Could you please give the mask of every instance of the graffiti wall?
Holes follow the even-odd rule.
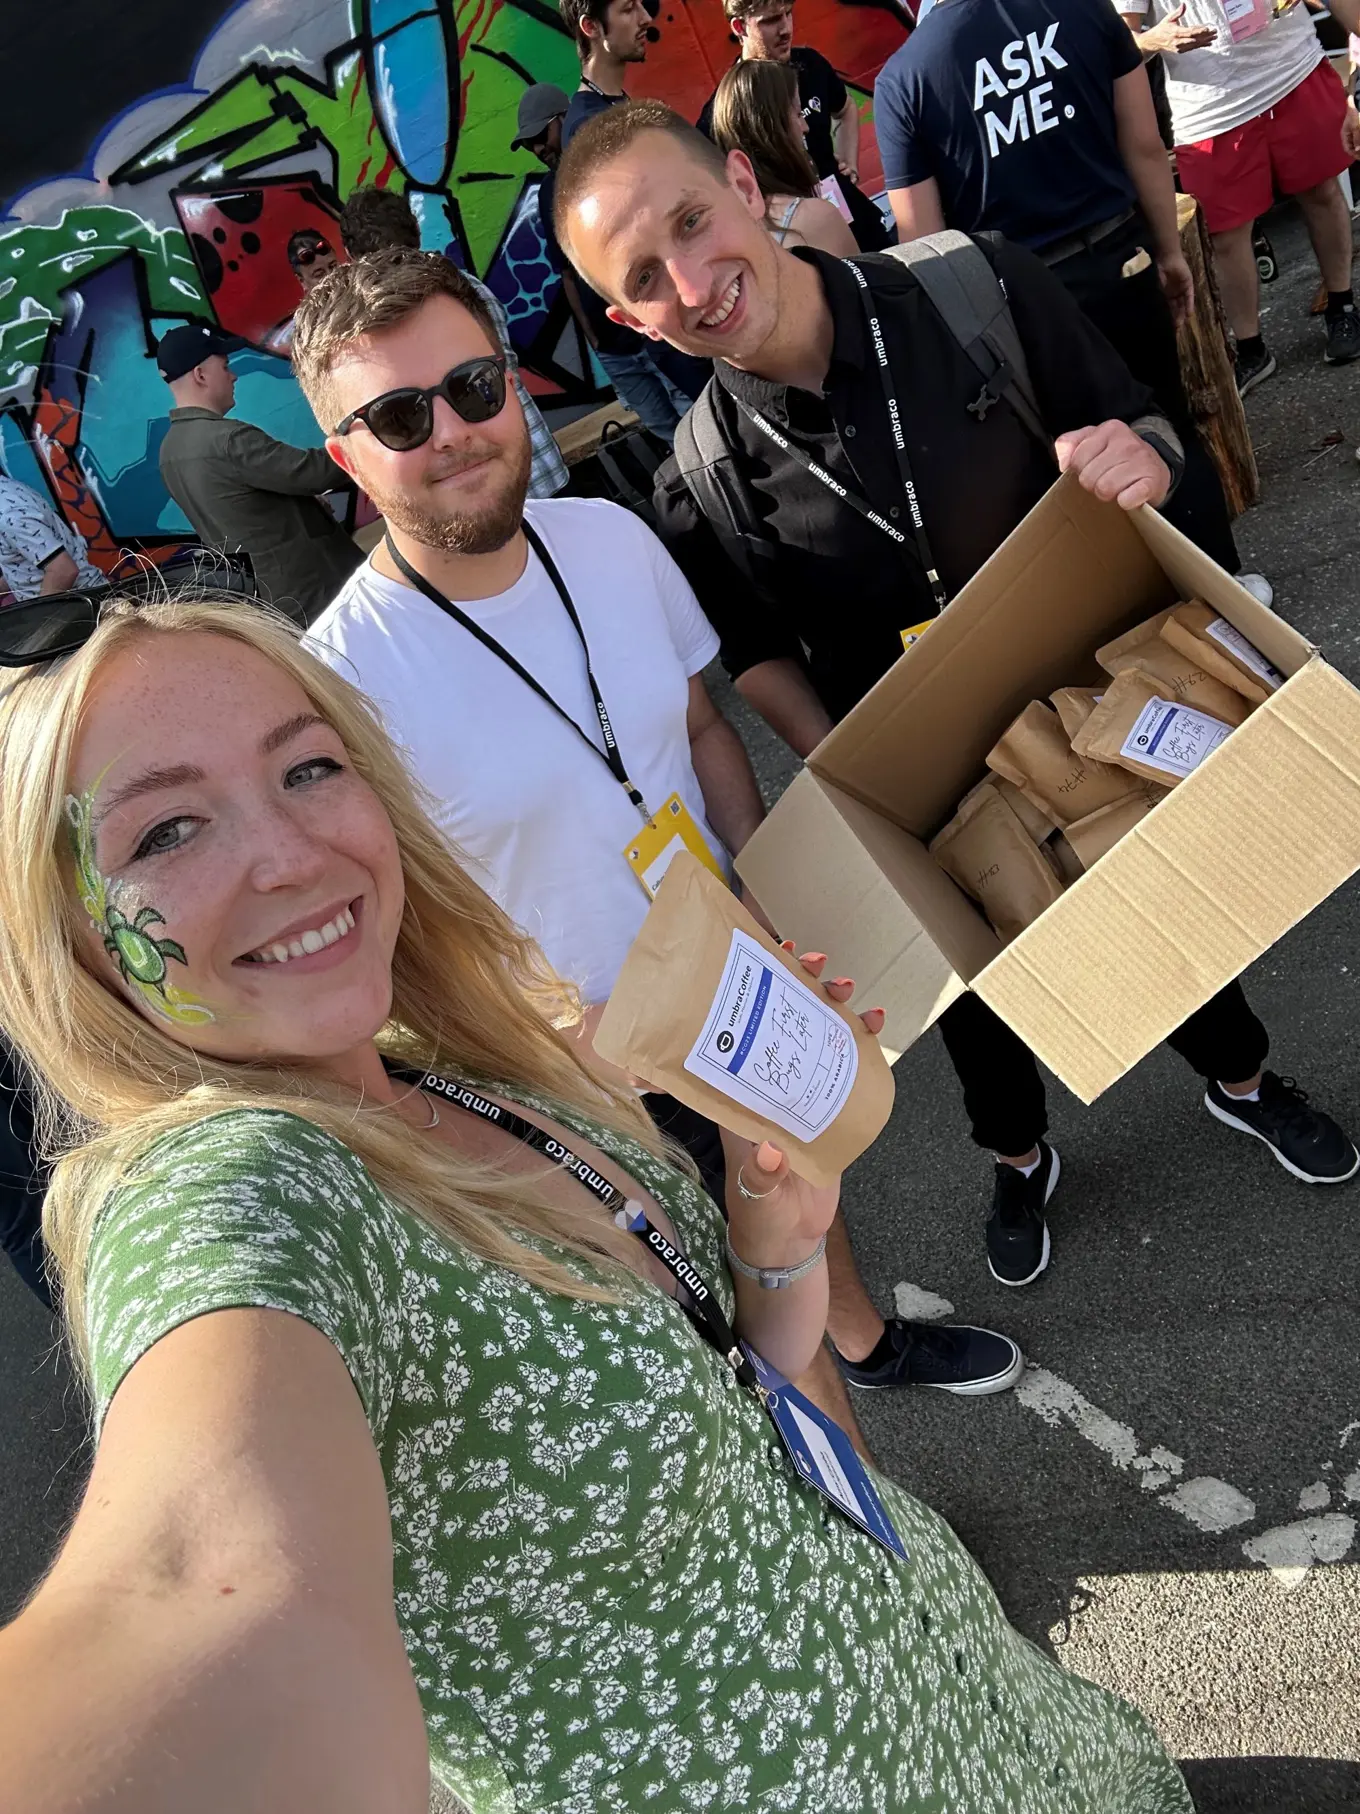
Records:
[[[156,461],[170,399],[153,362],[155,340],[179,320],[211,319],[249,343],[234,359],[238,414],[301,446],[321,439],[287,364],[285,328],[301,293],[285,252],[291,235],[310,226],[339,246],[333,217],[353,187],[378,183],[410,194],[425,241],[483,277],[503,300],[530,388],[547,403],[589,401],[602,387],[546,259],[536,205],[541,168],[528,152],[509,150],[520,93],[537,80],[575,88],[578,61],[555,7],[544,0],[244,0],[236,6],[180,0],[135,0],[112,15],[80,0],[59,25],[37,4],[3,34],[42,34],[42,61],[10,42],[10,137],[0,147],[0,335],[0,468],[53,499],[107,569],[125,548],[170,549],[189,529],[161,486]],[[734,53],[719,0],[662,0],[660,36],[630,90],[663,98],[693,119]],[[904,34],[894,8],[798,0],[797,37],[822,49],[851,84],[866,116],[874,73]],[[19,69],[60,68],[69,43],[76,108],[59,84],[18,101]],[[876,155],[866,132],[861,181],[871,187]]]

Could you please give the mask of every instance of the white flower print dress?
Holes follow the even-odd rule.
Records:
[[[548,1294],[446,1242],[384,1196],[352,1153],[303,1119],[263,1109],[215,1115],[158,1143],[101,1214],[90,1255],[90,1314],[98,1417],[135,1360],[172,1328],[217,1307],[272,1306],[314,1323],[340,1351],[364,1404],[387,1484],[395,1550],[395,1608],[424,1708],[434,1770],[478,1814],[642,1814],[643,1810],[810,1814],[1194,1814],[1181,1778],[1141,1716],[1117,1698],[1063,1672],[1009,1626],[986,1579],[941,1519],[886,1480],[876,1483],[909,1554],[901,1564],[797,1479],[766,1416],[665,1294],[647,1285],[622,1305],[583,1304]],[[697,1186],[629,1140],[521,1093],[519,1099],[591,1139],[656,1195],[698,1267],[732,1310],[719,1213]]]

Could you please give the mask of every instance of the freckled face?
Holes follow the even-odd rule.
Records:
[[[391,961],[404,906],[401,867],[391,823],[372,789],[354,772],[339,736],[319,719],[302,689],[255,650],[211,633],[148,634],[106,666],[87,703],[68,790],[76,799],[92,790],[90,854],[107,908],[103,925],[83,924],[86,962],[94,975],[125,994],[145,1017],[196,1050],[231,1058],[322,1063],[371,1040],[387,1018],[391,997]],[[211,1019],[167,1013],[167,988],[200,1004]]]

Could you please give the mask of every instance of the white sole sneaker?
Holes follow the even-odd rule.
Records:
[[[1042,1275],[1050,1263],[1051,1244],[1049,1231],[1045,1220],[1041,1257],[1037,1268],[1025,1278],[1016,1280],[1001,1277],[992,1267],[990,1255],[988,1259],[988,1271],[996,1282],[1008,1288],[1021,1288],[1033,1282]],[[1050,1145],[1049,1149],[1052,1159],[1052,1169],[1044,1195],[1044,1208],[1048,1206],[1061,1174],[1061,1162],[1057,1149]]]
[[[919,1383],[930,1389],[938,1389],[962,1396],[983,1396],[995,1394],[1011,1388],[1026,1370],[1027,1363],[1021,1349],[1009,1338],[1002,1338],[1009,1341],[1014,1352],[1014,1358],[1008,1367],[1001,1373],[984,1380],[955,1384],[924,1381]]]
[[[1344,1184],[1360,1172],[1360,1154],[1353,1146],[1354,1162],[1348,1171],[1335,1177],[1319,1177],[1305,1172],[1288,1159],[1273,1142],[1251,1125],[1223,1108],[1206,1092],[1204,1100],[1206,1108],[1215,1119],[1236,1130],[1250,1135],[1262,1143],[1291,1175],[1304,1183],[1316,1185]]]

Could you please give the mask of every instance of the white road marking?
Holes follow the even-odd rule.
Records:
[[[1217,1533],[1251,1521],[1256,1515],[1255,1503],[1226,1482],[1210,1477],[1196,1477],[1178,1483],[1170,1493],[1163,1490],[1184,1473],[1184,1459],[1157,1445],[1145,1450],[1132,1427],[1108,1415],[1065,1381],[1045,1369],[1031,1366],[1015,1388],[1016,1399],[1054,1428],[1067,1423],[1120,1469],[1133,1472],[1143,1490],[1159,1494],[1159,1501],[1205,1532]]]
[[[1015,1399],[1051,1427],[1070,1426],[1121,1471],[1132,1473],[1140,1487],[1205,1533],[1216,1534],[1251,1523],[1258,1513],[1255,1502],[1231,1484],[1211,1475],[1182,1479],[1186,1465],[1182,1457],[1156,1444],[1145,1449],[1131,1426],[1109,1415],[1070,1384],[1048,1370],[1031,1364],[1015,1388]],[[1298,1510],[1316,1515],[1271,1528],[1242,1543],[1243,1553],[1252,1561],[1270,1569],[1283,1586],[1296,1587],[1315,1562],[1339,1563],[1356,1539],[1357,1520],[1346,1514],[1326,1511],[1332,1495],[1327,1481],[1319,1479],[1302,1488],[1297,1499]],[[896,1313],[909,1320],[931,1321],[955,1314],[952,1302],[905,1280],[894,1287]],[[1339,1490],[1347,1501],[1360,1504],[1360,1467],[1342,1480]],[[1341,1451],[1360,1430],[1360,1419],[1347,1425],[1338,1439]],[[1330,1473],[1335,1463],[1328,1461],[1321,1470]]]
[[[894,1295],[897,1315],[908,1321],[935,1321],[954,1314],[954,1305],[943,1297],[907,1282],[896,1284]]]
[[[1269,1568],[1283,1586],[1296,1587],[1315,1562],[1336,1563],[1344,1558],[1356,1537],[1356,1520],[1346,1514],[1330,1513],[1271,1528],[1243,1544],[1243,1551],[1249,1559]]]

